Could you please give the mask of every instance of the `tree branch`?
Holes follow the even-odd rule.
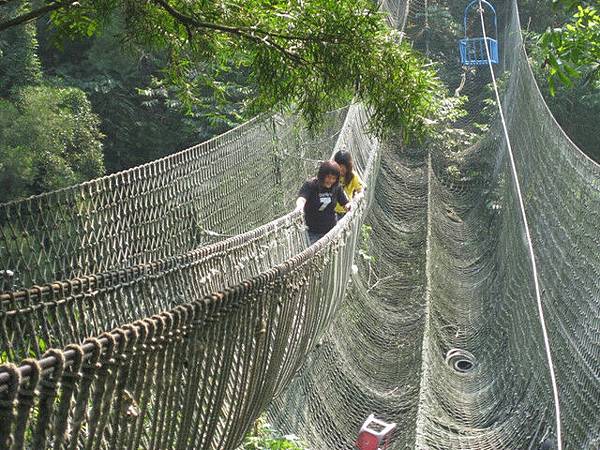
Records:
[[[200,21],[184,14],[174,8],[165,0],[151,0],[156,4],[163,8],[167,13],[177,21],[186,27],[191,26],[198,28],[203,28],[239,36],[252,41],[260,45],[265,45],[273,47],[289,59],[299,64],[308,62],[296,54],[286,49],[269,38],[274,36],[267,32],[256,29],[241,27],[235,27],[207,22]],[[262,34],[263,36],[258,36],[254,33]]]
[[[227,33],[240,34],[239,32],[251,34],[255,33],[271,37],[276,37],[288,40],[296,40],[314,42],[321,42],[338,43],[342,36],[328,37],[322,37],[283,34],[269,31],[254,27],[235,27],[207,22],[200,21],[192,17],[183,14],[175,9],[165,0],[152,0],[158,4],[177,20],[182,23],[187,23],[196,27],[210,29]]]
[[[50,12],[61,8],[70,6],[78,0],[60,0],[62,1],[57,1],[37,9],[21,15],[7,21],[0,23],[0,31],[22,24],[42,16]],[[6,4],[12,0],[1,0],[0,4]]]
[[[274,41],[273,37],[290,41],[319,42],[326,42],[334,44],[340,44],[344,36],[320,36],[292,35],[268,31],[255,27],[237,27],[202,21],[182,13],[176,9],[166,0],[150,0],[163,9],[174,19],[185,27],[190,43],[192,38],[192,28],[201,28],[234,35],[247,39],[261,45],[273,47],[288,59],[298,64],[308,64],[308,61]],[[42,7],[1,23],[0,24],[0,31],[22,24],[40,17],[50,12],[73,5],[79,0],[58,0]],[[15,0],[0,0],[0,6],[7,4]]]

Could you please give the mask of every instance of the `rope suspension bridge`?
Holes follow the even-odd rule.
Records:
[[[469,121],[483,118],[484,84],[493,83],[498,110],[475,145],[446,151],[410,147],[395,139],[380,143],[366,132],[368,113],[359,103],[329,114],[322,133],[308,136],[297,117],[261,116],[201,145],[131,170],[25,200],[0,205],[0,260],[4,270],[0,301],[0,449],[235,449],[264,409],[278,429],[301,436],[314,449],[352,449],[362,421],[372,413],[398,425],[392,448],[511,449],[561,448],[600,449],[600,168],[573,144],[552,117],[538,89],[524,49],[516,0],[497,1],[500,29],[498,66],[482,65],[465,75],[472,106]],[[301,182],[315,172],[316,163],[340,149],[349,150],[367,187],[367,195],[321,240],[309,247],[300,213],[288,213]],[[381,6],[390,12],[390,23],[411,38],[412,31],[428,21],[428,0],[386,1]],[[476,18],[486,40],[486,20],[480,1]],[[506,80],[498,92],[496,73]],[[440,43],[426,41],[432,52]]]

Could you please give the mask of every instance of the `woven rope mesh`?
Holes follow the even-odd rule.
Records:
[[[580,152],[556,124],[538,91],[523,50],[516,2],[497,1],[502,63],[496,70],[505,79],[502,99],[529,222],[560,401],[560,416],[557,420],[523,224],[507,155],[507,143],[497,117],[490,114],[489,68],[463,71],[457,61],[446,61],[457,72],[447,83],[456,87],[464,73],[463,94],[469,95],[468,116],[455,125],[463,127],[487,124],[476,145],[459,148],[411,148],[394,139],[382,146],[365,132],[368,114],[358,105],[333,113],[319,136],[307,136],[295,118],[261,117],[205,144],[145,166],[65,190],[0,206],[0,261],[17,276],[5,280],[0,295],[0,356],[9,362],[0,367],[0,448],[171,449],[235,449],[258,415],[270,405],[269,416],[280,430],[299,435],[314,450],[351,448],[361,424],[370,413],[399,425],[391,448],[512,449],[538,448],[556,438],[559,424],[564,448],[600,448],[600,228],[600,168]],[[341,148],[350,150],[368,187],[366,197],[330,234],[309,248],[298,213],[286,215],[302,181],[315,171],[316,161]],[[456,43],[441,42],[428,22],[448,6],[445,2],[395,0],[383,3],[391,23],[434,59],[447,54]]]
[[[232,235],[247,231],[276,218],[286,211],[299,179],[314,171],[315,161],[328,155],[336,141],[345,113],[342,109],[329,115],[319,136],[309,136],[294,117],[257,118],[214,139],[181,152],[142,166],[63,190],[0,206],[0,245],[3,268],[15,272],[15,277],[0,288],[6,290],[39,284],[124,268],[168,258],[214,241],[219,234]],[[240,211],[244,211],[244,220],[240,220]]]
[[[318,349],[313,353],[285,395],[275,400],[270,414],[277,427],[305,438],[312,448],[351,448],[363,421],[371,413],[399,425],[393,448],[511,449],[540,448],[544,443],[556,445],[556,419],[549,372],[533,286],[532,274],[513,179],[508,166],[506,143],[497,116],[479,143],[471,148],[432,150],[430,165],[425,154],[391,145],[384,154],[371,212],[365,220],[374,226],[367,250],[376,260],[353,276],[349,298]],[[600,168],[574,146],[552,118],[538,90],[523,50],[516,2],[495,2],[505,31],[500,36],[504,69],[508,78],[503,104],[520,179],[543,293],[542,299],[559,388],[562,434],[565,448],[600,449],[600,345],[598,320],[600,309]],[[470,96],[468,121],[483,120],[482,99],[489,96],[489,68],[468,71],[464,91]],[[421,30],[429,12],[427,2],[411,2],[406,31],[420,49],[443,53],[445,42],[427,41]],[[452,176],[449,168],[457,168],[459,176]]]
[[[28,354],[36,358],[23,361],[20,369],[6,363],[0,371],[0,449],[14,442],[14,448],[234,448],[277,391],[283,390],[321,334],[331,322],[344,296],[360,222],[369,198],[364,199],[330,235],[309,249],[299,213],[289,214],[268,223],[269,208],[264,213],[264,225],[247,232],[162,259],[3,293],[0,329],[3,359],[17,362]],[[271,186],[266,178],[260,180],[263,193],[280,195],[281,209],[290,204],[300,183],[315,170],[317,158],[329,158],[334,148],[348,148],[356,157],[357,168],[367,182],[374,178],[379,158],[377,141],[365,135],[367,115],[360,106],[352,106],[346,115],[344,110],[332,115],[332,124],[308,141],[292,129],[293,122],[277,123],[268,138],[273,142],[307,142],[284,148],[265,170],[277,174]],[[249,194],[237,208],[238,216],[251,208],[257,199]],[[264,120],[261,126],[272,126],[272,120]],[[212,188],[229,190],[227,185]]]

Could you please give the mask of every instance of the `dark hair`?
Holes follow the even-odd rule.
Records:
[[[322,183],[327,175],[335,175],[339,182],[340,172],[339,165],[333,161],[325,161],[320,164],[317,177],[319,182]]]
[[[341,150],[336,152],[334,156],[334,161],[339,165],[344,165],[346,168],[346,174],[344,177],[344,181],[346,185],[350,183],[354,177],[353,166],[353,162],[351,154],[347,151]]]

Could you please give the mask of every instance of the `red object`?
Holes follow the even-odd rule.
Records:
[[[390,443],[391,434],[396,427],[395,423],[390,424],[375,418],[372,413],[367,419],[362,426],[357,439],[356,444],[359,450],[382,450],[387,449]]]
[[[368,431],[364,431],[359,434],[356,444],[360,450],[379,450],[379,442],[380,444],[379,438],[375,436]]]

